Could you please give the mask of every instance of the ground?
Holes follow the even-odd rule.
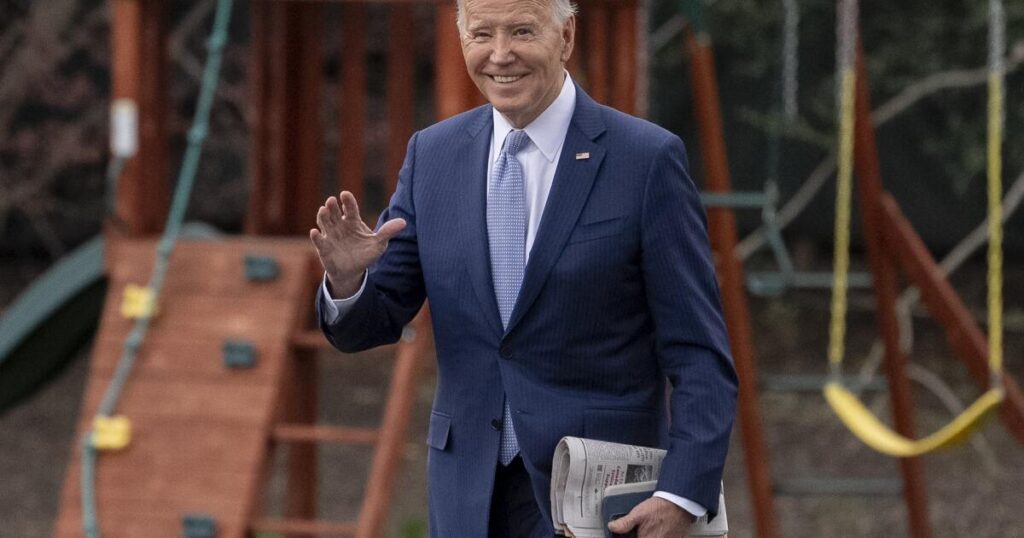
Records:
[[[35,538],[49,535],[58,506],[58,497],[73,441],[72,436],[87,367],[86,352],[32,400],[0,417],[0,538]],[[1024,450],[997,420],[990,420],[971,444],[924,458],[932,532],[937,537],[969,536],[982,537],[1024,536]],[[766,450],[760,456],[769,462],[777,482],[802,478],[899,478],[897,464],[866,449],[836,421],[819,393],[762,393],[760,400],[767,440]],[[794,291],[775,298],[751,298],[760,375],[823,373],[829,297],[820,291]],[[775,508],[782,537],[866,537],[907,535],[905,506],[899,495],[877,495],[870,497],[776,496]],[[392,362],[384,353],[370,353],[350,358],[327,352],[321,359],[321,417],[325,423],[372,426],[379,420],[385,387]],[[428,364],[417,392],[417,401],[388,534],[401,537],[425,536],[425,434],[434,381],[432,367]],[[370,449],[332,447],[321,450],[320,502],[323,519],[350,519],[356,516],[370,459]],[[911,360],[938,374],[966,404],[979,394],[962,366],[948,350],[939,329],[920,309],[915,319],[916,348]],[[744,447],[736,427],[725,477],[731,537],[754,536],[753,521],[745,482]],[[1007,314],[1006,351],[1007,370],[1024,378],[1024,315],[1024,267],[1008,262],[1006,292]],[[870,294],[858,293],[851,297],[848,371],[858,371],[876,333]],[[978,318],[984,320],[984,266],[975,261],[953,280]],[[916,421],[920,433],[931,432],[951,417],[941,403],[927,391],[916,386]],[[28,280],[25,272],[4,275],[3,281],[18,283],[0,293],[4,305]],[[888,413],[886,397],[875,394],[864,399],[885,417]]]

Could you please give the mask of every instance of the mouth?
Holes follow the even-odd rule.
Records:
[[[520,80],[526,76],[524,75],[490,75],[491,79],[499,84],[511,84],[516,82]]]

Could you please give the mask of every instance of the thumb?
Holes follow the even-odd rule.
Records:
[[[608,529],[615,534],[626,534],[636,526],[635,518],[631,512],[628,514],[609,522]]]
[[[386,242],[394,237],[406,227],[406,221],[400,218],[396,218],[388,221],[381,225],[376,234],[379,239]]]

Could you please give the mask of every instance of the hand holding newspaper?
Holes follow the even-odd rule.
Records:
[[[666,450],[565,436],[556,447],[553,460],[551,491],[551,512],[555,531],[570,537],[583,538],[604,538],[606,534],[605,516],[600,512],[607,487],[629,484],[650,488],[653,493]],[[720,495],[718,515],[709,523],[706,516],[698,518],[690,528],[688,537],[719,537],[727,535],[728,529],[724,500],[724,495]],[[612,491],[625,489],[613,487]]]

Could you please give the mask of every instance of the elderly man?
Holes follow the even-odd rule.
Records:
[[[467,70],[490,104],[431,126],[411,137],[396,191],[375,232],[363,224],[355,198],[347,191],[326,200],[309,235],[327,272],[317,302],[320,324],[330,342],[348,353],[395,341],[426,299],[430,299],[438,362],[438,382],[428,431],[429,526],[434,537],[541,537],[554,535],[548,501],[552,457],[556,443],[565,435],[668,448],[656,494],[610,526],[616,534],[635,530],[640,538],[683,536],[693,518],[715,510],[735,407],[736,385],[702,211],[680,139],[664,130],[596,103],[572,82],[564,67],[574,48],[575,8],[569,0],[461,0],[458,23]],[[672,388],[666,403],[666,379]]]

